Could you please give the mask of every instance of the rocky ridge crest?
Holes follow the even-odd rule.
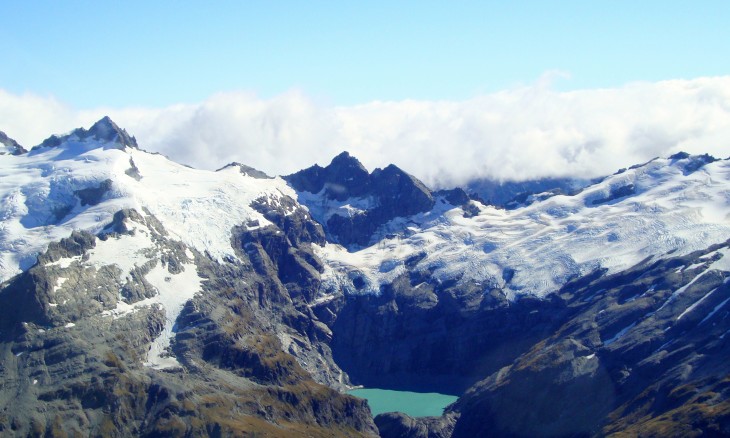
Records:
[[[73,138],[79,141],[94,140],[99,142],[116,144],[118,148],[122,149],[126,147],[138,148],[137,142],[135,137],[129,135],[126,130],[121,128],[106,115],[89,128],[91,129],[77,128],[70,133],[63,136],[53,135],[45,140],[39,145],[34,147],[33,149],[59,146]]]
[[[236,436],[240,435],[454,437],[477,436],[565,436],[730,434],[727,345],[730,272],[725,259],[730,253],[730,242],[711,242],[690,252],[653,253],[640,262],[614,273],[605,268],[578,271],[545,296],[507,295],[509,285],[522,273],[502,265],[489,283],[459,273],[446,278],[428,258],[431,247],[398,260],[405,243],[385,237],[396,255],[373,266],[389,279],[364,294],[361,276],[345,271],[343,284],[324,283],[323,278],[345,265],[324,258],[337,242],[349,244],[351,258],[388,228],[404,233],[423,225],[434,240],[459,224],[480,225],[456,234],[462,249],[475,246],[476,231],[491,230],[511,216],[471,201],[462,190],[433,192],[394,165],[368,173],[356,159],[343,152],[326,168],[316,166],[286,177],[297,192],[241,164],[218,174],[226,184],[235,181],[266,194],[246,201],[246,214],[226,232],[232,253],[222,257],[185,242],[174,212],[159,208],[159,216],[143,205],[119,209],[99,231],[77,230],[47,246],[34,265],[0,285],[0,432],[22,436],[100,435],[107,436]],[[641,211],[641,199],[651,188],[628,171],[581,195],[552,199],[571,205],[570,215],[559,208],[537,211],[518,226],[540,224],[552,213],[554,219],[545,230],[565,227],[565,237],[591,228],[570,222],[578,207],[602,212],[631,203],[639,219],[657,210]],[[402,414],[384,414],[373,420],[364,401],[341,393],[352,384],[462,395],[441,418],[414,419]],[[145,163],[142,151],[112,149],[126,176],[105,175],[68,188],[68,197],[81,208],[115,204],[141,181],[152,186],[160,161]],[[719,182],[701,178],[715,159],[678,154],[668,160],[677,193],[697,180],[720,187],[713,193],[724,194]],[[109,120],[63,141],[89,140],[89,145],[120,141],[119,129]],[[192,188],[183,205],[219,208]],[[601,231],[606,248],[619,238],[611,224]],[[656,162],[631,169],[650,174],[662,171]],[[477,245],[482,257],[497,249],[488,242]],[[57,221],[31,225],[37,230],[52,230]],[[179,213],[183,222],[191,220],[188,210]],[[215,201],[227,194],[217,185]]]

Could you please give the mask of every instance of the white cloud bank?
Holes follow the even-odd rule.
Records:
[[[136,137],[142,148],[166,154],[174,160],[197,167],[215,169],[235,160],[274,174],[287,174],[316,163],[326,165],[334,155],[346,149],[371,169],[394,163],[435,187],[457,185],[474,178],[522,179],[534,177],[570,175],[588,177],[611,173],[623,167],[682,150],[692,153],[707,153],[724,158],[730,154],[730,76],[645,83],[634,83],[618,88],[559,92],[551,88],[549,81],[542,80],[533,85],[459,101],[411,101],[373,102],[355,106],[337,107],[320,104],[295,90],[267,100],[241,92],[218,94],[199,104],[176,105],[164,108],[104,108],[76,110],[50,97],[11,94],[0,90],[0,129],[27,147],[39,143],[50,134],[66,132],[78,126],[87,127],[106,114]]]

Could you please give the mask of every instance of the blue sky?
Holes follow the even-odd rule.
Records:
[[[325,165],[342,150],[349,150],[370,169],[394,163],[433,186],[446,187],[485,177],[510,180],[552,176],[598,177],[636,163],[682,151],[727,157],[730,146],[730,1],[617,0],[607,1],[316,1],[30,1],[0,0],[0,55],[0,129],[29,148],[51,135],[89,126],[106,114],[136,137],[142,147],[195,167],[215,169],[235,160],[274,174],[290,173],[315,163]]]
[[[76,108],[152,106],[199,102],[218,92],[243,91],[267,98],[295,89],[331,105],[351,105],[380,100],[459,100],[535,82],[547,71],[561,71],[570,77],[557,79],[553,85],[560,90],[613,87],[632,82],[724,75],[730,70],[727,44],[730,40],[730,1],[609,1],[435,2],[427,1],[338,2],[330,1],[232,1],[228,2],[156,1],[95,2],[91,1],[3,1],[0,5],[0,48],[5,66],[0,71],[0,87],[8,92],[52,96]]]

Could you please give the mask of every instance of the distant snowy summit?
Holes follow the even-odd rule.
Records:
[[[62,136],[52,136],[26,154],[0,160],[0,204],[4,213],[0,221],[5,232],[0,240],[0,271],[4,279],[30,267],[46,246],[80,228],[96,235],[123,208],[149,211],[189,247],[218,259],[237,257],[230,243],[233,227],[265,227],[276,221],[260,212],[262,205],[288,207],[282,217],[302,208],[323,227],[328,241],[318,255],[330,269],[323,275],[324,284],[373,294],[405,269],[418,269],[441,281],[472,281],[499,286],[508,297],[550,294],[571,279],[602,269],[616,272],[649,257],[662,257],[672,251],[683,254],[725,240],[729,232],[728,161],[702,155],[679,154],[623,169],[613,175],[590,181],[560,181],[557,189],[550,188],[556,180],[522,185],[526,190],[511,203],[489,203],[458,188],[433,192],[414,176],[393,165],[370,172],[353,156],[344,151],[324,167],[316,165],[284,177],[271,177],[242,163],[232,163],[214,172],[189,168],[138,148],[136,140],[106,116],[88,129],[79,128]]]
[[[13,139],[7,136],[4,132],[0,131],[0,155],[19,155],[27,152],[24,148]]]
[[[66,142],[73,141],[87,141],[91,140],[105,144],[115,145],[119,148],[129,147],[138,148],[137,142],[135,137],[129,135],[126,130],[121,128],[107,116],[105,116],[94,124],[90,129],[78,128],[67,134],[59,136],[53,135],[45,140],[39,145],[33,148],[34,149],[58,146]]]
[[[300,201],[309,207],[314,217],[327,228],[331,234],[340,244],[366,246],[377,228],[394,218],[409,216],[431,210],[435,202],[432,193],[422,182],[393,165],[369,173],[359,161],[346,151],[334,158],[330,164],[323,168],[317,165],[284,177],[298,192],[307,194],[300,195]]]

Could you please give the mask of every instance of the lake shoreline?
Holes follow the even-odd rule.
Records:
[[[400,412],[415,418],[422,417],[437,417],[442,415],[445,408],[457,400],[459,396],[432,392],[426,393],[422,393],[407,391],[402,391],[374,388],[362,388],[352,389],[346,392],[356,397],[366,399],[371,410],[373,416],[388,412]]]

